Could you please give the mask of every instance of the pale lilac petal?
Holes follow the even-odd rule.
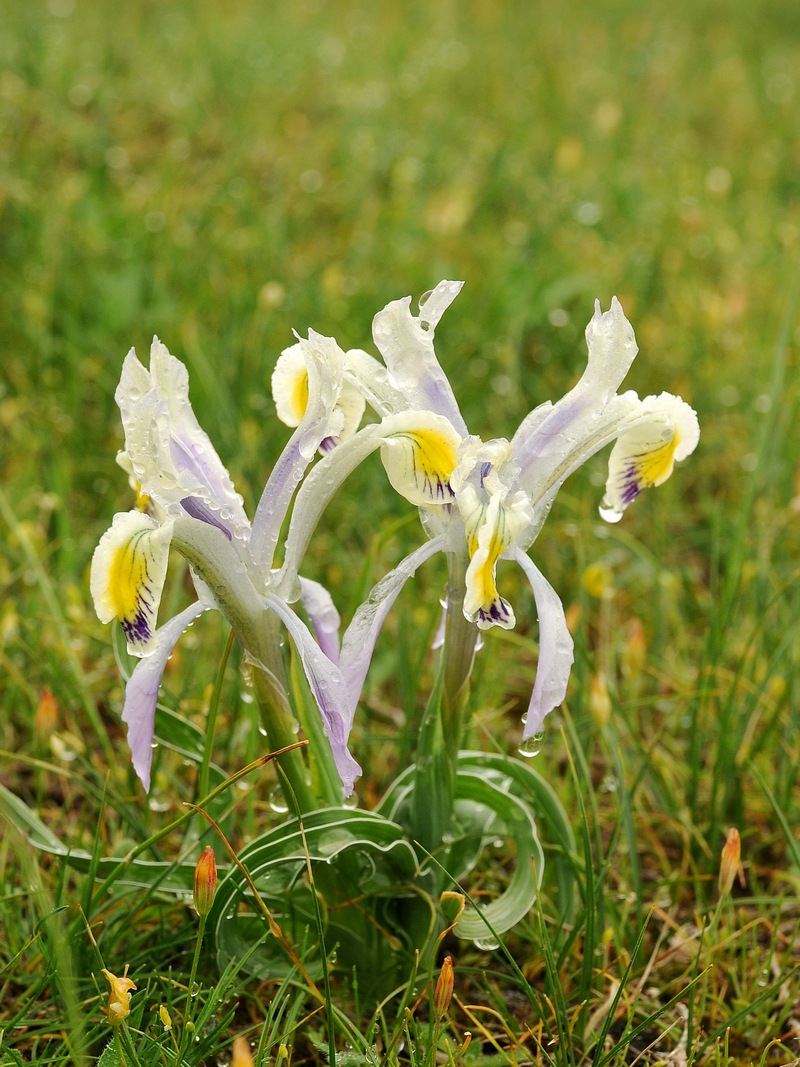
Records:
[[[249,543],[255,562],[266,570],[271,568],[274,551],[293,495],[323,441],[328,437],[338,435],[342,428],[342,417],[336,406],[342,390],[344,371],[344,354],[334,340],[309,330],[308,341],[301,339],[308,373],[308,401],[305,413],[274,467],[261,496],[254,519]]]
[[[158,695],[165,666],[179,638],[188,627],[208,606],[196,601],[157,630],[157,647],[149,657],[140,661],[129,678],[126,689],[122,720],[128,726],[127,739],[131,752],[132,764],[146,791],[150,789],[150,781],[155,713]]]
[[[413,576],[421,564],[443,549],[445,539],[443,534],[427,542],[408,556],[372,589],[367,599],[357,610],[343,637],[340,664],[347,691],[347,703],[346,720],[349,731],[381,628],[396,599],[407,580]]]
[[[346,718],[346,696],[344,680],[340,668],[327,657],[298,616],[281,599],[267,594],[266,603],[279,617],[286,627],[300,655],[305,674],[321,714],[326,734],[330,743],[335,763],[343,784],[346,796],[351,795],[356,777],[360,775],[361,769],[349,752],[347,744],[349,728]]]
[[[319,583],[301,576],[299,580],[301,591],[300,600],[312,623],[319,645],[328,658],[335,664],[339,663],[340,648],[339,631],[341,619],[328,590]]]
[[[450,384],[436,357],[433,344],[435,329],[444,312],[462,288],[463,282],[443,281],[420,304],[419,316],[413,316],[410,309],[411,298],[407,297],[388,304],[373,320],[373,339],[385,361],[392,383],[405,395],[407,408],[434,412],[447,418],[462,437],[468,432]]]
[[[515,456],[520,466],[523,486],[533,495],[538,495],[539,487],[557,477],[562,467],[574,468],[592,453],[583,453],[582,442],[595,437],[598,428],[596,424],[612,401],[638,350],[633,330],[615,296],[608,312],[602,313],[598,300],[595,304],[595,312],[586,329],[588,353],[587,365],[577,385],[554,405],[542,405],[525,419],[512,440]],[[577,452],[582,458],[572,464],[572,458]]]
[[[567,627],[562,603],[554,590],[528,556],[520,550],[515,550],[513,556],[524,570],[534,593],[539,621],[539,656],[535,681],[523,733],[525,739],[541,731],[545,716],[564,701],[574,656],[573,641]]]

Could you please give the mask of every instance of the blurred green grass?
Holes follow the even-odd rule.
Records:
[[[8,508],[0,568],[0,743],[7,752],[37,753],[30,726],[44,685],[58,694],[62,731],[84,740],[88,765],[105,766],[85,708],[96,705],[119,750],[117,777],[128,780],[116,716],[120,691],[108,633],[92,619],[87,577],[88,558],[114,512],[130,506],[125,478],[112,461],[122,439],[113,397],[123,356],[132,344],[144,355],[154,332],[189,366],[194,407],[251,507],[287,434],[274,417],[268,382],[278,353],[309,327],[335,335],[344,347],[371,347],[370,318],[391,298],[425,291],[445,276],[468,281],[437,333],[437,348],[474,433],[508,437],[530,407],[563,394],[580,373],[592,301],[618,295],[636,330],[641,353],[625,384],[643,394],[669,389],[694,403],[702,424],[701,447],[669,484],[635,504],[620,527],[602,528],[595,517],[605,471],[600,460],[568,482],[536,547],[536,560],[574,611],[579,655],[570,707],[598,785],[622,768],[637,785],[623,813],[642,843],[644,867],[673,885],[668,865],[679,854],[678,881],[702,896],[730,820],[742,828],[754,886],[796,885],[781,827],[747,767],[753,757],[769,778],[789,826],[798,826],[798,597],[797,322],[789,313],[800,250],[800,15],[790,3],[572,3],[568,9],[534,2],[278,3],[143,2],[134,4],[8,0],[0,36],[0,278],[2,489]],[[416,521],[383,485],[379,466],[365,466],[332,510],[307,571],[332,583],[345,612],[417,536]],[[510,751],[535,659],[535,612],[509,575],[502,576],[519,607],[521,642],[493,635],[478,669],[476,703],[483,742]],[[394,705],[413,711],[415,685],[397,675],[396,645],[386,638],[371,678],[374,718],[358,727],[377,782],[394,757],[384,738],[398,733]],[[393,621],[400,648],[421,659],[443,575],[429,571],[403,603],[411,622]],[[589,679],[600,668],[611,675],[616,715],[601,745],[586,706]],[[641,623],[648,645],[646,678],[629,684],[620,668],[632,629]],[[586,567],[599,561],[614,576],[610,596],[597,601],[580,582]],[[174,692],[195,710],[211,677],[184,676],[179,662]],[[547,743],[555,785],[571,793],[555,726]],[[29,773],[6,761],[1,778],[21,792],[33,788]],[[681,844],[660,854],[653,836],[660,818]],[[220,648],[218,627],[191,634],[190,648]],[[617,793],[600,790],[600,823],[617,818]],[[774,377],[776,351],[786,363],[782,380]]]

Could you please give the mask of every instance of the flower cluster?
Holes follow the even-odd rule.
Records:
[[[91,587],[98,614],[102,621],[120,620],[131,653],[142,658],[127,686],[124,713],[135,770],[148,788],[157,696],[165,664],[182,632],[206,609],[219,609],[234,629],[253,668],[267,670],[277,620],[285,626],[300,655],[346,794],[360,771],[347,746],[362,687],[381,627],[403,586],[423,562],[439,552],[464,561],[463,615],[477,630],[515,626],[514,607],[497,591],[496,570],[501,560],[515,560],[530,583],[539,618],[539,661],[524,730],[525,739],[540,731],[545,716],[564,700],[574,652],[560,599],[528,554],[565,478],[599,450],[614,441],[600,515],[614,523],[642,490],[662,484],[696,446],[700,432],[693,408],[668,392],[643,398],[618,390],[637,352],[633,330],[615,297],[606,313],[597,305],[586,330],[588,361],[579,382],[559,401],[545,403],[526,416],[512,438],[484,440],[469,432],[433,347],[439,320],[462,288],[460,282],[442,281],[412,314],[410,297],[389,303],[373,320],[373,339],[381,360],[361,350],[343,351],[333,339],[310,332],[280,356],[271,381],[278,415],[294,431],[268,480],[251,525],[227,472],[191,411],[186,368],[156,339],[151,347],[149,371],[129,352],[116,396],[125,430],[125,449],[118,457],[137,493],[137,509],[117,515],[92,558]],[[339,640],[339,615],[327,590],[298,573],[317,525],[331,499],[354,468],[378,450],[391,486],[420,511],[426,540],[376,585]],[[189,560],[197,601],[157,629],[156,623],[171,547]],[[273,571],[273,558],[283,522],[291,516],[281,567]],[[293,607],[299,601],[312,625],[309,629]],[[374,420],[361,426],[368,407]]]

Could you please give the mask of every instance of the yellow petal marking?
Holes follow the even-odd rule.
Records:
[[[147,580],[147,559],[145,553],[137,549],[141,540],[149,531],[141,531],[133,536],[130,541],[120,546],[113,557],[109,572],[109,594],[117,617],[121,619],[131,619],[138,610],[140,592]]]
[[[659,484],[668,478],[673,466],[675,453],[679,443],[679,436],[676,432],[673,439],[653,451],[634,458],[633,461],[637,469],[640,481],[643,483],[643,487],[650,487]]]
[[[414,503],[449,503],[454,497],[449,481],[457,463],[457,447],[453,440],[432,427],[400,431],[387,435],[386,442],[397,446],[396,452],[402,452],[402,460],[395,454],[391,459],[390,479],[397,490]]]
[[[308,405],[309,395],[308,372],[305,368],[298,376],[293,388],[291,398],[291,404],[294,415],[298,423],[302,420]]]

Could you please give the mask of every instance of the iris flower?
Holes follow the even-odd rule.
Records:
[[[125,359],[116,395],[125,433],[125,451],[117,458],[137,487],[139,508],[116,515],[93,555],[90,587],[99,618],[104,622],[119,619],[130,653],[141,659],[127,683],[122,720],[127,724],[133,765],[145,788],[149,790],[156,702],[165,665],[183,631],[208,608],[221,611],[235,631],[252,666],[266,670],[275,639],[274,615],[285,625],[298,650],[321,713],[336,765],[348,794],[360,769],[348,752],[343,680],[337,666],[339,619],[328,592],[319,584],[297,577],[290,599],[301,600],[317,635],[317,641],[283,596],[275,595],[271,569],[274,550],[294,492],[319,448],[343,441],[359,421],[364,402],[344,379],[345,356],[333,340],[310,331],[308,339],[299,339],[284,358],[303,360],[306,395],[296,428],[270,476],[251,525],[229,475],[193,413],[188,396],[188,372],[157,338],[152,343],[148,370],[131,350]],[[171,548],[188,560],[198,599],[157,629],[157,620]]]
[[[287,596],[309,537],[335,488],[370,452],[379,449],[389,480],[398,492],[419,508],[428,540],[378,583],[344,635],[339,663],[347,686],[346,724],[348,732],[378,633],[401,588],[423,562],[438,552],[467,555],[463,614],[480,629],[515,626],[514,609],[497,590],[496,569],[500,560],[513,559],[522,569],[531,586],[539,617],[539,659],[523,733],[522,752],[541,729],[545,716],[564,700],[573,658],[573,645],[560,599],[528,554],[563,481],[600,449],[614,441],[600,514],[608,522],[617,522],[629,505],[643,490],[664,483],[676,463],[695,449],[700,432],[695,412],[683,400],[668,393],[638,399],[636,392],[617,392],[638,350],[633,331],[616,297],[604,313],[598,303],[586,330],[588,361],[580,380],[560,401],[544,403],[525,417],[512,439],[483,440],[469,433],[453,392],[434,352],[434,333],[443,314],[459,292],[463,283],[443,281],[420,302],[419,315],[412,314],[410,297],[389,303],[373,320],[373,338],[384,363],[357,349],[346,354],[346,374],[380,418],[334,449],[308,474],[295,501],[284,563],[274,585]]]

